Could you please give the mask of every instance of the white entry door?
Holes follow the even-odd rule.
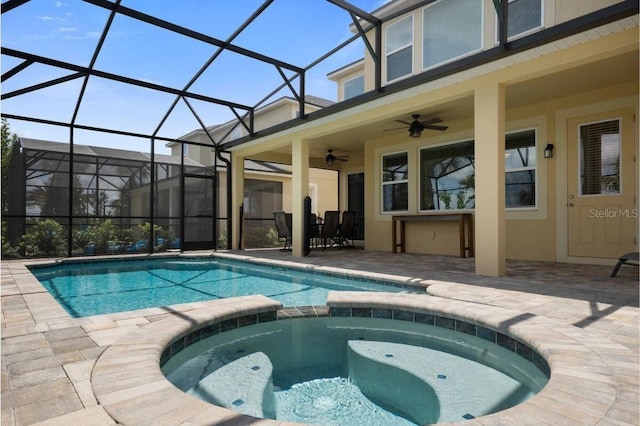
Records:
[[[609,258],[616,258],[625,253],[637,250],[636,231],[638,213],[635,198],[637,191],[634,169],[634,147],[635,141],[633,109],[624,109],[605,113],[595,114],[568,119],[568,228],[569,256]]]

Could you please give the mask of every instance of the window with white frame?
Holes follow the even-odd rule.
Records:
[[[532,207],[536,207],[536,168],[537,164],[536,145],[536,131],[533,129],[506,134],[505,157],[505,207],[509,208]]]
[[[408,156],[407,152],[402,152],[382,156],[382,194],[383,212],[408,211]]]
[[[508,9],[508,26],[507,33],[508,39],[522,35],[540,28],[543,26],[543,0],[509,0]],[[497,40],[497,29],[496,34],[496,42]],[[498,21],[496,14],[496,23]],[[498,25],[495,26],[498,30]]]
[[[423,10],[423,69],[427,69],[472,53],[482,49],[483,19],[483,2],[476,0],[441,0],[427,6]]]
[[[386,81],[388,82],[413,74],[413,16],[409,16],[389,26],[386,33]]]
[[[447,145],[422,149],[420,155],[420,173],[421,177],[420,188],[420,210],[441,210],[474,208],[475,204],[475,181],[474,144],[472,140]]]
[[[344,100],[346,100],[355,97],[364,93],[364,76],[362,75],[346,81],[345,80],[344,87]]]
[[[182,153],[183,157],[188,157],[189,145],[187,143],[183,142],[182,145]]]
[[[466,141],[448,145],[422,149],[420,153],[420,210],[426,210],[472,209],[475,207],[475,172],[474,141]],[[536,169],[537,165],[536,144],[536,129],[529,129],[505,134],[505,208],[528,208],[536,206]]]

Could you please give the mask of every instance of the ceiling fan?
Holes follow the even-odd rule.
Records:
[[[325,158],[325,162],[330,166],[334,164],[335,162],[336,161],[340,161],[344,162],[348,161],[349,157],[350,156],[343,156],[345,155],[338,156],[334,155],[332,149],[328,149],[327,154]]]
[[[407,125],[410,137],[415,138],[419,138],[423,130],[428,129],[433,130],[444,131],[448,129],[448,126],[433,125],[442,122],[443,120],[437,117],[422,121],[419,121],[420,114],[413,114],[412,117],[414,120],[410,123],[406,121],[398,120],[394,120],[394,121]],[[395,128],[393,129],[386,129],[389,130],[396,130],[401,128]]]

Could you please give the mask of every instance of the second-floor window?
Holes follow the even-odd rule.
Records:
[[[423,68],[427,69],[469,54],[482,49],[483,11],[483,2],[476,0],[441,0],[430,5],[423,10]]]
[[[542,16],[542,6],[543,0],[510,0],[508,7],[508,37],[509,39],[543,27]]]
[[[364,76],[362,75],[357,77],[350,80],[345,81],[344,86],[344,99],[346,100],[355,97],[364,93]]]
[[[386,53],[386,80],[388,82],[413,74],[413,16],[409,16],[391,25],[387,28]]]

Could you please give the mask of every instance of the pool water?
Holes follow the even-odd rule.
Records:
[[[249,326],[215,335],[187,347],[169,359],[162,367],[164,374],[178,388],[195,397],[251,416],[326,426],[400,426],[444,422],[458,422],[503,410],[526,401],[542,389],[549,377],[530,362],[511,351],[482,338],[435,326],[388,319],[324,317],[280,320]]]
[[[377,405],[366,397],[357,385],[347,378],[341,377],[321,378],[307,381],[296,384],[287,389],[275,391],[275,404],[279,409],[277,415],[279,420],[319,425],[354,426],[413,426],[415,423]]]
[[[404,289],[377,281],[361,281],[289,269],[271,267],[234,261],[205,259],[165,258],[163,259],[92,262],[72,262],[51,266],[32,268],[32,273],[65,309],[72,317],[80,317],[209,300],[248,295],[261,294],[281,302],[285,307],[323,305],[330,290],[384,291],[397,292]]]

